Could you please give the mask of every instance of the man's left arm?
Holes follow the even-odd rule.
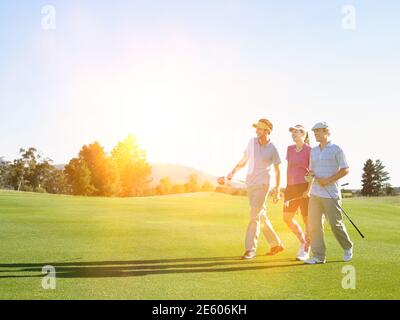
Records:
[[[325,186],[334,183],[338,180],[349,174],[349,167],[347,163],[346,158],[343,151],[340,148],[338,152],[335,156],[339,166],[339,170],[333,175],[329,177],[325,178],[322,178],[318,179],[318,183],[322,186]]]
[[[327,178],[319,178],[317,179],[318,183],[322,186],[325,186],[334,183],[338,180],[349,174],[349,169],[348,167],[346,168],[342,168],[333,175]]]

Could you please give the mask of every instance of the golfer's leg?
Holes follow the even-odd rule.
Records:
[[[258,203],[261,204],[262,208],[260,215],[261,223],[261,227],[264,235],[267,241],[270,245],[272,248],[281,244],[281,241],[275,231],[270,221],[267,216],[266,209],[266,201],[268,194],[269,190],[269,186],[265,185],[260,190],[258,196]]]
[[[247,229],[245,239],[245,251],[256,251],[260,229],[260,216],[262,208],[257,200],[257,193],[258,189],[253,188],[248,188],[248,196],[250,207],[250,220]]]
[[[305,228],[305,245],[308,249],[310,246],[310,236],[308,222],[308,215],[302,215],[303,220]]]
[[[342,215],[340,207],[340,200],[324,199],[324,203],[325,211],[333,233],[339,243],[344,250],[352,249],[353,245],[348,234],[345,224],[343,222]]]
[[[309,203],[308,218],[308,222],[311,244],[311,249],[314,256],[319,259],[324,260],[325,256],[326,249],[324,239],[324,235],[322,223],[323,207],[320,197],[311,196]]]
[[[281,241],[279,237],[275,231],[268,217],[267,216],[265,209],[263,209],[263,211],[261,215],[261,225],[265,238],[272,248],[281,244]]]
[[[306,241],[305,236],[302,229],[298,223],[294,220],[294,217],[296,213],[294,210],[294,212],[284,211],[283,215],[283,219],[290,229],[295,235],[301,244],[304,244]]]
[[[302,217],[304,223],[305,233],[306,247],[309,247],[310,245],[310,239],[308,223],[308,211],[309,199],[302,199],[301,202],[300,209]]]

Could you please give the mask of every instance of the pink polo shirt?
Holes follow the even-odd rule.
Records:
[[[304,177],[308,171],[310,162],[310,156],[311,148],[308,144],[304,144],[302,150],[298,152],[296,150],[296,145],[292,145],[288,147],[287,151],[286,160],[288,161],[287,178],[287,185],[293,185],[297,184],[306,183]]]

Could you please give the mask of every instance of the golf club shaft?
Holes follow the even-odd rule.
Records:
[[[230,180],[227,179],[227,178],[225,179],[229,182],[237,182],[245,184],[245,181],[238,179],[233,178]]]
[[[299,199],[304,199],[304,196],[299,196],[294,198],[293,198],[289,200],[285,201],[286,202],[290,203],[292,201],[301,200]],[[343,185],[342,186],[348,185],[348,183]]]
[[[300,197],[296,197],[286,201],[284,202],[289,202],[302,199],[307,199],[302,196],[298,196]]]
[[[351,219],[349,216],[342,207],[339,203],[337,204],[341,210],[353,226],[357,231],[362,238],[366,238],[365,237],[363,234]],[[323,187],[324,189],[329,195],[332,200],[337,200],[335,199],[334,199],[328,190],[324,185]]]

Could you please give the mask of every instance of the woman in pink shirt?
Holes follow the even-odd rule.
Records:
[[[310,148],[309,143],[308,134],[302,125],[298,125],[288,128],[292,135],[292,138],[295,144],[288,147],[287,152],[286,159],[288,163],[287,174],[287,185],[285,191],[284,204],[284,212],[283,217],[285,222],[296,236],[300,242],[300,246],[296,258],[298,260],[307,260],[309,257],[309,253],[310,241],[308,235],[307,221],[308,215],[309,189],[309,184],[305,181],[304,176],[307,174],[309,167],[311,146]],[[301,227],[294,218],[296,213],[300,209],[305,227],[305,231],[304,233]]]

